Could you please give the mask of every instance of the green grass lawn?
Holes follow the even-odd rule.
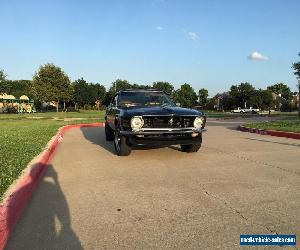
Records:
[[[56,133],[60,127],[70,124],[104,122],[104,111],[85,111],[83,112],[58,113],[22,114],[0,114],[0,200],[2,199],[4,194],[8,187],[12,184],[14,180],[18,178],[22,171],[34,157],[41,153],[49,141]],[[74,118],[81,120],[71,120]]]
[[[293,120],[285,120],[269,122],[255,123],[250,124],[246,124],[247,127],[255,128],[260,129],[275,130],[279,131],[294,132],[300,133],[300,119],[297,119]]]
[[[247,114],[233,113],[227,112],[209,111],[204,111],[207,117],[210,118],[223,118],[228,119],[240,117],[238,118],[248,118],[254,116],[268,116],[268,113],[258,114],[250,114],[252,113]],[[279,117],[283,119],[298,119],[297,112],[281,112],[277,111],[271,113],[271,117]]]
[[[8,120],[29,119],[58,119],[77,118],[81,118],[83,119],[104,117],[104,115],[105,111],[99,111],[89,110],[85,111],[81,110],[78,112],[47,112],[43,113],[23,114],[0,114],[0,121],[4,120]]]

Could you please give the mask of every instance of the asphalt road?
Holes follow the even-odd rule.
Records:
[[[213,121],[208,123],[208,130],[204,135],[203,145],[199,153],[191,154],[181,152],[175,147],[145,150],[134,150],[129,157],[119,157],[114,154],[112,143],[107,143],[104,138],[103,128],[92,128],[74,129],[67,133],[53,162],[9,241],[7,249],[171,249],[239,249],[239,234],[297,234],[299,242],[300,230],[300,141],[240,132],[233,129],[240,123],[234,119],[233,121]]]

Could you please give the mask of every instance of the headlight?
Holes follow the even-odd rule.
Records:
[[[201,128],[204,122],[204,118],[202,117],[196,117],[193,124],[195,128]]]
[[[133,130],[137,130],[141,128],[142,128],[142,127],[144,124],[144,119],[143,121],[142,117],[136,116],[134,117],[132,117],[130,122],[131,126],[131,127]]]

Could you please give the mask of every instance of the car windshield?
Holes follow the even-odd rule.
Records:
[[[118,102],[119,106],[123,107],[144,106],[163,106],[161,105],[170,106],[175,106],[175,105],[169,96],[162,92],[139,91],[137,92],[122,92],[119,96],[119,100]]]

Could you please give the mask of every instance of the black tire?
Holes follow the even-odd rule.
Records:
[[[114,134],[114,145],[116,153],[119,156],[128,156],[131,152],[131,147],[127,145],[126,138],[120,134],[118,130],[116,130]]]
[[[181,151],[184,152],[190,153],[199,152],[197,151],[201,148],[202,142],[197,142],[193,144],[183,145],[181,145]]]
[[[106,141],[113,141],[114,139],[114,134],[112,130],[106,122],[105,124],[105,131]]]

